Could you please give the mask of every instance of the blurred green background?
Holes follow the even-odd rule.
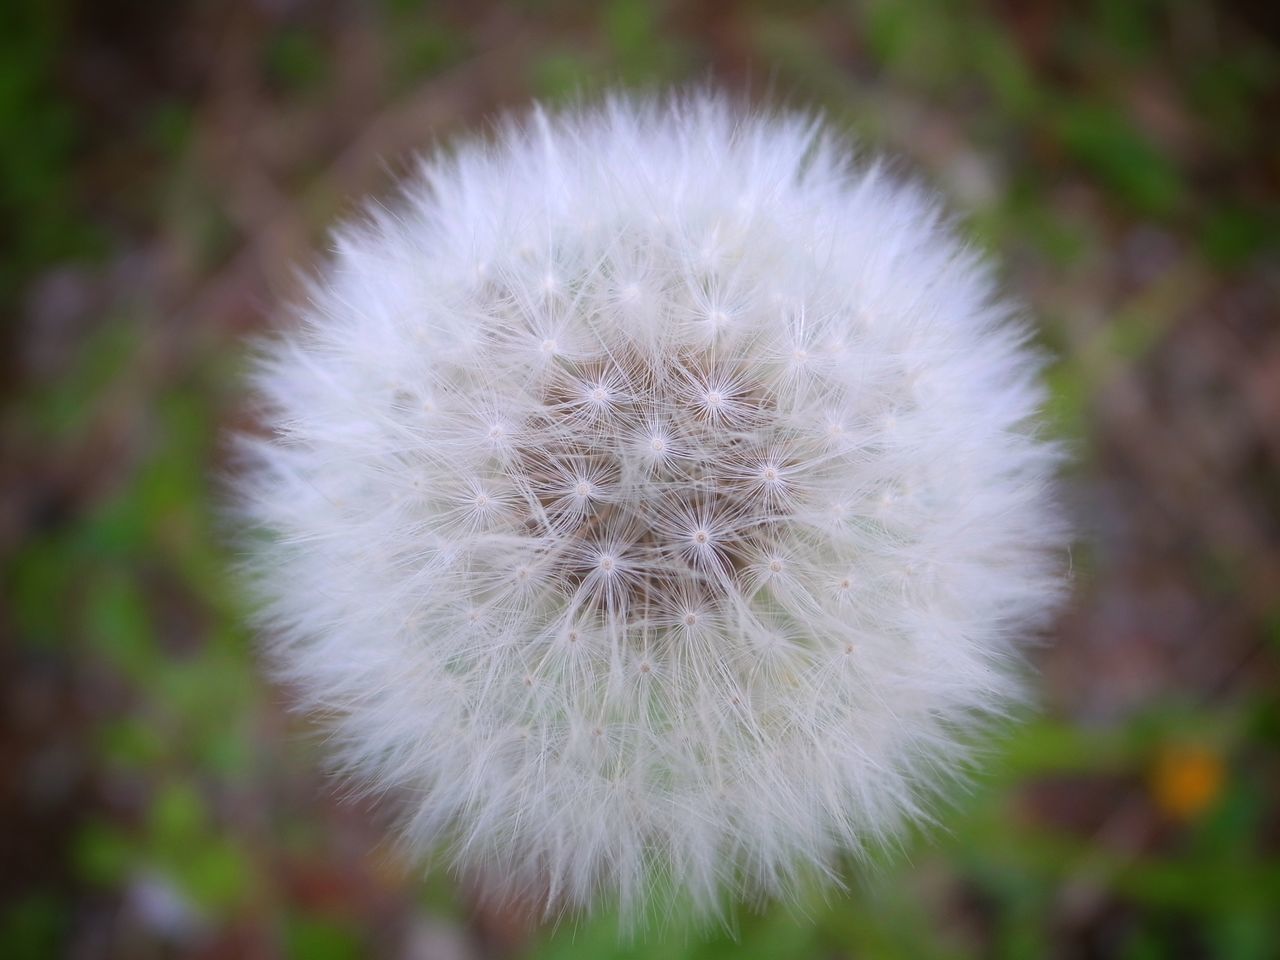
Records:
[[[669,2],[378,3],[235,0],[182,3],[7,0],[0,8],[0,316],[4,316],[0,630],[0,957],[600,958],[1191,957],[1280,957],[1280,226],[1280,6],[1186,0],[792,3]],[[747,909],[725,930],[669,929],[628,945],[609,916],[539,927],[519,904],[485,903],[479,881],[405,868],[384,840],[385,817],[321,774],[318,743],[261,674],[227,563],[232,554],[218,513],[228,431],[244,423],[242,338],[267,325],[326,247],[325,227],[410,167],[412,153],[536,96],[553,102],[614,84],[648,88],[709,81],[754,99],[825,107],[836,124],[944,190],[976,240],[1000,260],[1004,286],[1029,304],[1053,363],[1051,425],[1075,453],[1066,488],[1079,528],[1073,601],[1036,655],[1038,707],[990,750],[974,789],[875,870],[850,871],[850,891],[790,908]]]

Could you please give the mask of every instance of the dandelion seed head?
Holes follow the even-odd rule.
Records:
[[[300,325],[266,346],[254,381],[272,436],[248,442],[241,500],[260,537],[250,563],[277,672],[330,727],[337,765],[372,790],[404,794],[403,839],[423,855],[443,845],[464,866],[482,866],[521,893],[540,892],[549,912],[610,897],[635,912],[661,875],[708,912],[735,896],[786,896],[808,876],[832,877],[844,855],[883,843],[949,785],[968,735],[1019,694],[1013,668],[1020,639],[1045,620],[1059,591],[1062,530],[1047,492],[1057,453],[1035,430],[1043,395],[1024,329],[994,290],[988,267],[953,235],[928,192],[849,161],[848,147],[808,117],[747,112],[711,96],[660,101],[610,100],[600,106],[507,121],[495,143],[468,142],[426,161],[398,207],[341,230],[336,258],[316,279]]]

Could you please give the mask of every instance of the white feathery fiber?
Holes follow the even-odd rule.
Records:
[[[1058,452],[1036,433],[1039,364],[983,261],[958,240],[928,192],[851,161],[851,148],[810,116],[752,112],[710,95],[534,112],[428,159],[397,200],[338,232],[336,254],[315,280],[297,326],[265,345],[254,381],[271,437],[250,440],[240,499],[259,535],[250,562],[274,666],[329,728],[338,765],[358,783],[406,797],[403,836],[422,853],[444,845],[459,866],[480,868],[556,910],[611,898],[633,912],[661,881],[709,911],[736,895],[785,896],[806,876],[838,878],[840,857],[882,842],[953,786],[974,729],[1017,697],[1017,648],[1059,596],[1064,536],[1048,491]]]

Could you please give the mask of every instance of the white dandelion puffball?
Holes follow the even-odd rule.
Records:
[[[1039,364],[984,264],[953,235],[928,192],[849,161],[850,148],[811,117],[757,113],[702,95],[658,101],[621,98],[556,114],[540,111],[428,159],[397,200],[338,232],[336,254],[313,284],[298,327],[266,345],[255,379],[270,437],[252,441],[241,494],[260,536],[251,558],[275,666],[327,726],[340,768],[357,782],[406,799],[403,835],[422,854],[436,848],[556,910],[607,899],[633,910],[660,884],[712,911],[734,896],[787,896],[807,877],[838,879],[843,858],[886,840],[951,782],[975,727],[1015,697],[1018,641],[1044,619],[1058,592],[1062,535],[1047,491],[1058,453],[1036,433]]]

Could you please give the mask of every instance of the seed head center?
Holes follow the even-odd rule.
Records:
[[[637,347],[610,345],[606,358],[595,361],[572,360],[559,353],[543,374],[541,412],[505,434],[514,440],[496,457],[506,485],[536,497],[519,523],[540,557],[538,583],[561,592],[564,601],[581,615],[610,612],[633,622],[699,623],[697,608],[717,607],[735,587],[735,572],[759,567],[761,556],[775,557],[787,532],[785,521],[802,497],[793,494],[796,460],[789,446],[795,430],[776,414],[777,396],[751,368],[718,360],[708,351],[656,358]],[[574,408],[584,402],[598,415],[583,419]],[[786,470],[787,497],[778,496]]]

